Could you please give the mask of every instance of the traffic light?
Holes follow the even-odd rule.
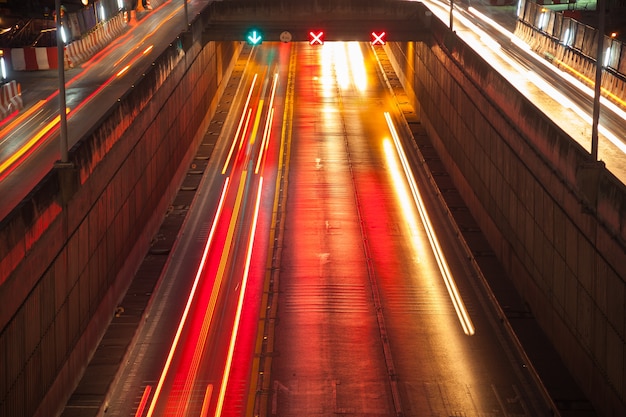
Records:
[[[373,31],[372,33],[371,31],[371,44],[374,45],[385,45],[386,41],[385,38],[386,34],[387,33],[383,31],[381,32],[377,32]]]
[[[324,41],[324,31],[310,31],[309,34],[309,44],[312,45],[323,45]]]
[[[263,38],[261,33],[257,30],[250,30],[247,34],[247,42],[253,46],[262,44],[261,43]]]

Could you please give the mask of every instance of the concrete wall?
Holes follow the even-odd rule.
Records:
[[[0,225],[0,416],[52,416],[63,406],[79,379],[145,253],[177,189],[215,110],[224,85],[242,45],[234,42],[202,44],[204,22],[195,22],[190,33],[174,41],[145,75],[69,153],[74,168],[55,168]]]
[[[423,43],[390,44],[387,49],[403,82],[438,153],[464,199],[509,275],[578,382],[599,412],[606,416],[626,416],[626,344],[626,187],[606,170],[602,164],[591,161],[588,150],[583,149],[524,98],[516,93],[513,87],[443,25],[433,21],[434,39],[430,45]]]

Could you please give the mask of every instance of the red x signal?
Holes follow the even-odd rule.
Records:
[[[371,44],[374,45],[385,45],[386,41],[385,40],[386,33],[384,31],[379,33],[373,32],[371,33],[372,37]]]
[[[314,45],[318,44],[319,45],[323,45],[324,41],[323,36],[324,38],[324,32],[322,31],[316,32],[310,31],[309,34],[309,41],[310,45]]]

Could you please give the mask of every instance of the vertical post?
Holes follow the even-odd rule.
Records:
[[[454,0],[450,0],[450,4],[449,19],[449,26],[451,31],[453,31],[453,14]]]
[[[59,95],[60,134],[60,163],[68,163],[68,146],[67,129],[66,106],[65,81],[64,70],[64,42],[62,38],[61,5],[59,0],[55,0],[55,5],[57,25],[57,47],[58,69]]]
[[[598,128],[600,112],[600,106],[601,86],[603,66],[604,39],[605,23],[605,0],[598,0],[597,3],[598,21],[597,44],[596,73],[594,91],[593,109],[592,132],[591,155],[594,161],[598,161]]]
[[[184,29],[182,29],[186,32],[188,29],[189,22],[188,19],[188,9],[187,0],[183,0],[184,2]]]

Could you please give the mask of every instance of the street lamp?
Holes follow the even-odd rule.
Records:
[[[188,29],[188,24],[189,26],[188,19],[188,9],[187,0],[183,0],[184,4],[184,22],[185,20],[184,28],[185,33]]]
[[[603,65],[603,61],[602,57],[604,48],[605,13],[605,0],[598,0],[597,4],[598,18],[597,46],[596,69],[594,91],[593,110],[591,148],[591,155],[594,161],[598,161],[598,128],[600,112],[600,102],[601,88]]]
[[[65,44],[63,38],[63,32],[61,14],[61,7],[60,0],[55,0],[56,19],[57,31],[57,51],[58,71],[59,93],[59,105],[60,127],[60,150],[61,156],[60,160],[61,164],[68,164],[68,146],[67,129],[66,106],[65,80],[64,71],[64,48]]]
[[[4,56],[4,51],[0,49],[0,84],[4,84],[6,82],[7,78],[7,73],[5,61]]]

